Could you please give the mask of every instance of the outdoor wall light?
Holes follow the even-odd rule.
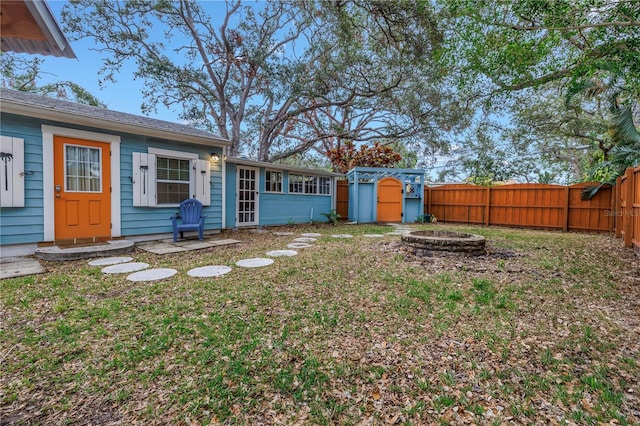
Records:
[[[219,154],[215,153],[211,153],[210,161],[213,162],[217,162],[220,158]]]

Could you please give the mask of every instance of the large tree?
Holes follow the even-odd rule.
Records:
[[[35,93],[42,95],[71,101],[88,105],[105,107],[105,104],[84,88],[72,81],[66,80],[62,80],[52,83],[42,83],[44,60],[37,57],[28,59],[21,56],[9,53],[2,53],[0,57],[0,77],[2,86],[19,91]]]
[[[566,161],[565,154],[580,144],[594,147],[584,151],[583,158],[592,157],[608,163],[609,157],[622,159],[621,153],[638,146],[639,135],[634,125],[634,111],[640,97],[640,4],[636,1],[602,0],[525,0],[514,2],[492,2],[472,0],[444,0],[436,2],[447,18],[445,25],[448,29],[440,56],[441,63],[459,77],[454,80],[461,94],[465,95],[471,106],[493,111],[497,109],[508,117],[515,117],[521,142],[538,137],[538,141],[548,142],[541,150],[551,151],[563,143],[570,149],[559,154],[560,161]],[[525,121],[530,129],[529,138],[523,130]]]
[[[357,142],[379,137],[428,141],[441,122],[455,118],[448,110],[456,110],[436,87],[438,83],[427,65],[440,39],[429,7],[414,12],[403,1],[379,2],[340,1],[326,2],[302,2],[272,1],[244,6],[240,0],[227,0],[224,4],[180,0],[159,2],[154,0],[122,1],[75,0],[63,10],[63,21],[72,37],[92,37],[101,53],[108,55],[103,67],[104,81],[114,80],[123,64],[134,60],[136,66],[135,77],[145,81],[145,111],[161,104],[176,108],[181,118],[211,130],[231,140],[230,155],[249,152],[265,162],[307,151],[326,138],[345,138]],[[327,111],[341,113],[347,111],[369,117],[367,128],[320,127],[330,121]]]

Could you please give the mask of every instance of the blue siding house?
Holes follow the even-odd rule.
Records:
[[[336,207],[336,178],[343,175],[326,171],[293,167],[279,164],[260,162],[242,158],[228,157],[225,162],[225,228],[233,228],[247,226],[259,226],[282,225],[297,223],[308,223],[312,221],[325,221],[328,219],[321,213],[329,213]]]
[[[228,141],[208,132],[187,126],[2,88],[0,92],[0,149],[0,256],[32,254],[39,243],[67,240],[98,241],[120,237],[143,239],[170,233],[172,229],[170,218],[177,210],[179,202],[187,198],[197,198],[204,203],[205,230],[222,229],[225,225],[223,158]]]

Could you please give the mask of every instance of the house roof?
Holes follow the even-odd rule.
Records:
[[[284,170],[296,172],[304,174],[308,174],[339,177],[343,177],[343,174],[331,172],[326,170],[313,169],[296,167],[283,164],[264,162],[236,157],[227,157],[226,161],[230,163],[243,165],[257,167],[263,167],[274,170]]]
[[[1,17],[0,26],[0,44],[2,52],[9,52],[49,55],[60,57],[76,58],[76,56],[45,1],[41,0],[1,0],[0,5],[0,13]]]
[[[91,106],[4,88],[0,88],[0,112],[57,121],[70,124],[88,126],[106,130],[123,132],[165,139],[175,140],[209,146],[227,146],[231,145],[230,141],[214,134],[191,126],[115,111],[100,107]]]

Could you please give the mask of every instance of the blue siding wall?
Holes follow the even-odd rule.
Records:
[[[376,202],[375,185],[372,183],[358,183],[358,202],[357,221],[361,223],[369,223],[376,222],[375,209]]]
[[[298,223],[309,223],[312,219],[315,221],[325,221],[328,219],[320,213],[329,213],[331,210],[331,197],[326,195],[315,195],[260,193],[260,225],[283,225],[291,222]]]
[[[406,198],[405,203],[404,222],[410,223],[415,222],[420,214],[421,214],[420,205],[423,201],[422,197],[418,199],[414,198]]]
[[[289,173],[283,170],[283,193],[277,193],[265,192],[265,168],[260,166],[259,171],[260,180],[259,185],[260,192],[259,197],[259,226],[285,225],[291,223],[308,223],[312,220],[317,221],[325,221],[328,219],[321,213],[330,213],[333,195],[320,195],[288,194]],[[237,169],[236,164],[227,163],[226,170],[226,223],[228,228],[235,227],[236,205],[236,177]]]
[[[120,176],[121,198],[122,236],[129,236],[172,232],[172,225],[170,218],[178,211],[178,207],[133,207],[133,185],[130,177],[133,173],[133,167],[132,162],[133,152],[147,152],[150,147],[198,154],[200,159],[208,159],[211,152],[217,152],[222,159],[222,148],[210,148],[169,141],[153,140],[138,136],[129,136],[121,142],[121,172]],[[204,207],[203,213],[206,217],[205,222],[205,230],[222,228],[222,183],[221,160],[211,164],[211,205]]]
[[[25,175],[25,208],[1,208],[0,245],[40,242],[44,240],[42,142],[41,126],[45,124],[59,127],[76,129],[121,136],[120,167],[121,213],[121,230],[123,236],[128,236],[172,232],[170,217],[177,211],[177,207],[133,207],[132,160],[132,152],[147,152],[149,147],[195,153],[202,159],[209,159],[211,152],[217,152],[222,159],[222,148],[217,148],[181,143],[175,141],[154,139],[142,136],[103,130],[99,128],[71,125],[65,123],[48,121],[2,113],[2,135],[25,139],[25,171],[32,174]],[[222,162],[211,163],[211,205],[206,207],[203,214],[207,216],[204,229],[222,229]]]
[[[25,161],[24,169],[26,173],[24,177],[25,183],[25,207],[17,208],[0,208],[0,245],[27,243],[35,243],[43,240],[44,236],[43,205],[43,180],[42,135],[39,123],[31,123],[23,118],[9,114],[2,114],[1,135],[24,139]]]

